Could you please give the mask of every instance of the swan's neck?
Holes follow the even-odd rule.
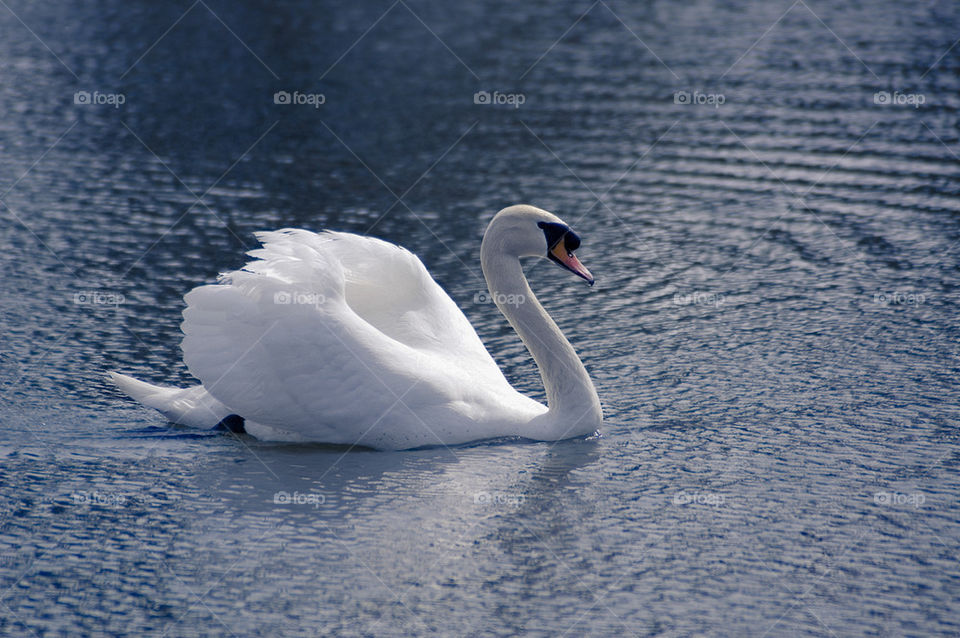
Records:
[[[530,426],[545,430],[537,433],[545,438],[559,439],[584,433],[592,433],[601,423],[602,413],[597,393],[582,362],[569,342],[539,302],[529,286],[517,257],[481,249],[482,268],[489,290],[495,303],[517,332],[538,366],[547,397],[548,412],[541,421]]]

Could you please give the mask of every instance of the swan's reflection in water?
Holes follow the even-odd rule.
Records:
[[[326,603],[341,611],[328,613],[331,621],[344,622],[346,616],[368,614],[374,607],[382,625],[367,625],[375,633],[400,622],[409,627],[420,610],[443,603],[455,589],[492,587],[534,598],[570,588],[571,575],[566,568],[580,563],[576,522],[594,509],[577,473],[599,459],[603,441],[575,440],[551,444],[491,444],[460,448],[437,448],[398,453],[342,450],[318,447],[269,446],[252,442],[243,462],[218,462],[206,472],[197,472],[200,490],[225,511],[188,523],[177,546],[192,550],[173,560],[172,570],[189,573],[199,554],[220,553],[223,564],[234,564],[264,590],[314,591],[318,583],[350,574],[349,582]]]

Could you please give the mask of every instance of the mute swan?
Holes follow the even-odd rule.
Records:
[[[545,256],[593,285],[593,277],[572,252],[581,244],[577,235],[555,215],[529,205],[505,207],[490,221],[481,243],[481,265],[493,301],[518,333],[539,367],[549,408],[513,390],[464,315],[412,252],[380,240],[341,232],[289,229],[255,234],[263,247],[247,253],[254,259],[238,270],[220,275],[217,284],[198,286],[185,296],[182,349],[187,367],[203,384],[185,389],[155,386],[115,372],[109,378],[125,393],[177,423],[207,428],[222,422],[265,440],[323,442],[395,450],[516,435],[535,440],[557,440],[594,433],[602,421],[601,405],[593,384],[577,354],[531,291],[520,265],[519,257]]]

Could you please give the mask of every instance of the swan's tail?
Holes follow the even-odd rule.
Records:
[[[172,422],[193,427],[207,428],[216,426],[230,417],[239,418],[225,406],[208,393],[202,385],[184,389],[153,385],[119,373],[110,372],[107,378],[122,391],[142,404],[157,410]]]

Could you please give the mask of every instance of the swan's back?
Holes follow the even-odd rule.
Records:
[[[280,436],[380,447],[406,447],[483,437],[472,424],[499,418],[495,412],[523,410],[532,414],[545,408],[512,390],[459,308],[434,281],[415,254],[381,240],[344,233],[287,229],[256,234],[264,247],[249,252],[254,259],[239,270],[221,275],[217,284],[197,287],[185,296],[183,352],[186,365],[215,398],[246,419],[277,430]]]
[[[414,348],[452,348],[459,350],[465,346],[478,346],[487,359],[487,354],[479,342],[466,344],[463,339],[477,337],[472,327],[459,309],[434,281],[420,260],[409,251],[378,239],[343,233],[326,233],[328,254],[339,263],[343,271],[343,293],[346,304],[356,314],[386,335]]]

